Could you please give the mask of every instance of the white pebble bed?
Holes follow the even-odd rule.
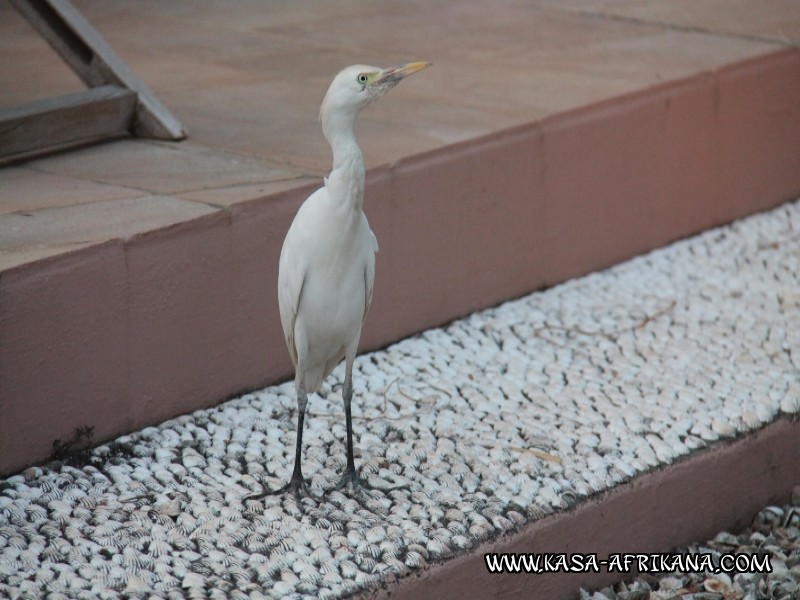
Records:
[[[216,407],[169,421],[95,449],[90,466],[44,465],[0,481],[0,597],[97,598],[177,598],[344,597],[378,587],[425,565],[461,553],[489,539],[721,440],[733,438],[800,409],[800,201],[681,242],[604,271],[489,309],[357,359],[354,372],[356,465],[373,486],[386,489],[363,496],[331,490],[345,466],[342,367],[329,378],[321,396],[310,397],[303,462],[313,495],[298,505],[291,494],[244,501],[243,497],[260,489],[261,480],[274,489],[287,481],[293,464],[296,420],[294,388],[291,382],[245,395]]]

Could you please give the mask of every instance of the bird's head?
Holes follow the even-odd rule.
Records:
[[[429,66],[428,62],[413,62],[385,69],[377,67],[362,65],[355,65],[347,67],[337,74],[327,92],[320,108],[320,119],[325,127],[328,120],[336,116],[340,116],[353,122],[360,111],[369,104],[386,93],[404,78]]]

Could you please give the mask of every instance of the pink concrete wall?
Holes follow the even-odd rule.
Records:
[[[367,213],[381,245],[374,300],[362,339],[364,348],[377,348],[415,332],[524,293],[596,270],[701,230],[800,196],[800,50],[787,49],[750,61],[551,117],[542,121],[403,160],[367,173]],[[291,368],[280,328],[275,287],[281,242],[295,211],[311,189],[304,188],[246,202],[177,226],[85,249],[4,272],[0,278],[0,474],[48,457],[54,438],[69,438],[76,427],[93,424],[99,440],[219,402],[227,396],[290,376]]]
[[[796,197],[800,191],[800,54],[795,49],[721,71],[650,89],[453,147],[439,153],[409,159],[370,175],[367,212],[381,245],[374,302],[364,336],[370,345],[433,325],[510,297],[596,270],[688,235]]]

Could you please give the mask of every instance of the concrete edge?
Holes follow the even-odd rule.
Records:
[[[610,265],[711,227],[773,207],[800,194],[800,49],[789,48],[506,130],[373,169],[367,174],[367,213],[381,245],[373,306],[363,334],[362,349],[373,349],[476,310]],[[49,456],[54,438],[69,439],[76,427],[95,425],[96,442],[213,404],[235,393],[289,377],[291,369],[280,326],[274,285],[283,236],[310,186],[306,185],[160,230],[96,245],[0,274],[0,473],[8,473]]]
[[[483,598],[521,598],[552,600],[577,598],[580,587],[595,589],[634,577],[636,573],[583,573],[489,574],[484,561],[484,553],[596,553],[599,559],[607,558],[610,553],[641,553],[666,552],[682,544],[708,539],[721,530],[744,528],[764,505],[784,502],[790,497],[793,486],[800,482],[800,420],[783,417],[757,431],[694,453],[681,461],[635,478],[567,510],[541,518],[513,534],[482,545],[469,553],[435,565],[363,596],[375,599],[437,598],[442,600],[479,596]]]

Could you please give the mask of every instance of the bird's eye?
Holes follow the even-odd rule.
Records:
[[[358,83],[363,85],[367,83],[368,79],[368,75],[364,73],[362,73],[357,76],[357,81]]]

